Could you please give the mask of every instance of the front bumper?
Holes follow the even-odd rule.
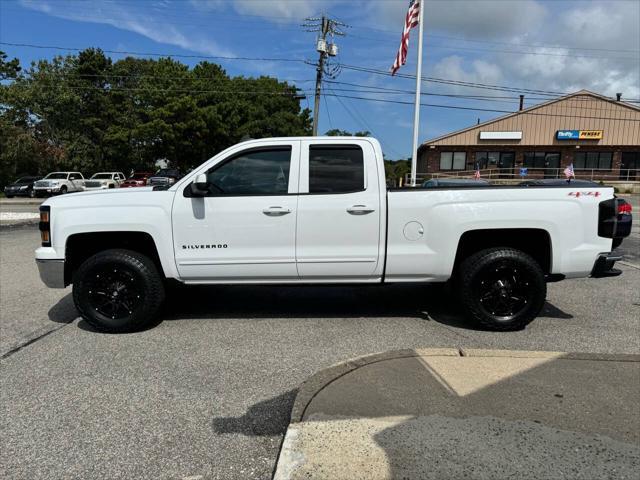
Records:
[[[8,196],[28,196],[30,191],[27,187],[27,189],[19,189],[5,188],[4,193]]]
[[[66,288],[64,276],[65,272],[65,261],[62,259],[36,259],[40,277],[44,284],[50,288]]]
[[[622,271],[614,268],[615,262],[621,260],[622,256],[609,253],[601,253],[598,257],[595,263],[590,276],[593,278],[599,278],[617,276],[621,275]]]
[[[58,187],[38,187],[33,189],[36,196],[44,196],[59,193],[60,191],[60,186],[56,186]]]

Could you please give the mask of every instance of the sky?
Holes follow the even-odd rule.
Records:
[[[203,60],[219,62],[230,75],[256,76],[267,75],[292,82],[306,93],[301,106],[313,108],[316,54],[315,43],[316,33],[305,31],[304,18],[326,15],[345,24],[341,29],[346,35],[333,38],[340,53],[329,62],[333,74],[324,85],[320,110],[319,133],[336,127],[350,132],[368,130],[381,141],[386,157],[394,159],[411,157],[415,79],[385,76],[394,60],[409,2],[403,0],[0,0],[0,43],[0,49],[26,66],[38,59],[75,52],[73,48],[99,47],[106,51],[168,54],[191,66]],[[422,103],[419,136],[422,141],[503,115],[497,111],[517,111],[521,89],[525,89],[525,107],[584,88],[610,97],[620,92],[626,100],[640,100],[640,0],[567,1],[553,0],[423,0],[425,15],[423,53]],[[411,34],[407,64],[398,73],[415,76],[417,27]],[[271,60],[211,59],[220,56]],[[115,60],[126,57],[127,53],[107,53]],[[376,73],[353,70],[354,66],[383,72]],[[28,44],[32,47],[5,44]]]

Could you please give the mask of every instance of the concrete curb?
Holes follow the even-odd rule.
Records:
[[[12,220],[0,222],[0,229],[5,229],[25,226],[38,225],[39,221],[38,217],[33,219]]]
[[[290,424],[301,423],[307,407],[316,395],[327,386],[339,378],[355,370],[370,364],[393,359],[427,356],[491,357],[526,358],[553,358],[565,360],[592,361],[640,362],[640,354],[606,354],[573,352],[569,353],[544,351],[491,350],[483,349],[442,348],[410,349],[384,352],[358,357],[333,365],[314,374],[301,384],[295,399],[290,418]]]
[[[44,202],[47,198],[40,197],[38,198],[13,198],[9,199],[5,197],[0,198],[0,205],[38,205]]]

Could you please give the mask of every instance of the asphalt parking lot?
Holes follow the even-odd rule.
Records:
[[[437,287],[221,287],[173,288],[160,324],[144,332],[122,335],[100,334],[78,319],[68,290],[49,290],[40,283],[32,254],[39,240],[35,226],[0,228],[0,322],[2,432],[0,475],[4,478],[222,478],[271,478],[297,386],[316,371],[349,358],[392,349],[450,347],[571,351],[601,353],[640,353],[640,263],[638,259],[640,236],[637,223],[631,238],[623,245],[626,257],[621,278],[581,279],[551,284],[544,314],[522,332],[497,333],[475,330],[451,307]]]

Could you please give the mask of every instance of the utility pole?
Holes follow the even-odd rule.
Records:
[[[319,59],[316,68],[316,79],[314,109],[313,128],[313,135],[318,136],[318,128],[322,82],[325,67],[325,63],[328,57],[336,56],[338,52],[338,47],[334,42],[327,43],[327,35],[333,36],[338,35],[342,36],[345,34],[336,27],[346,25],[324,15],[320,18],[309,18],[305,19],[308,23],[301,25],[304,27],[310,27],[307,31],[314,32],[319,32],[316,44],[316,49],[319,54]]]

